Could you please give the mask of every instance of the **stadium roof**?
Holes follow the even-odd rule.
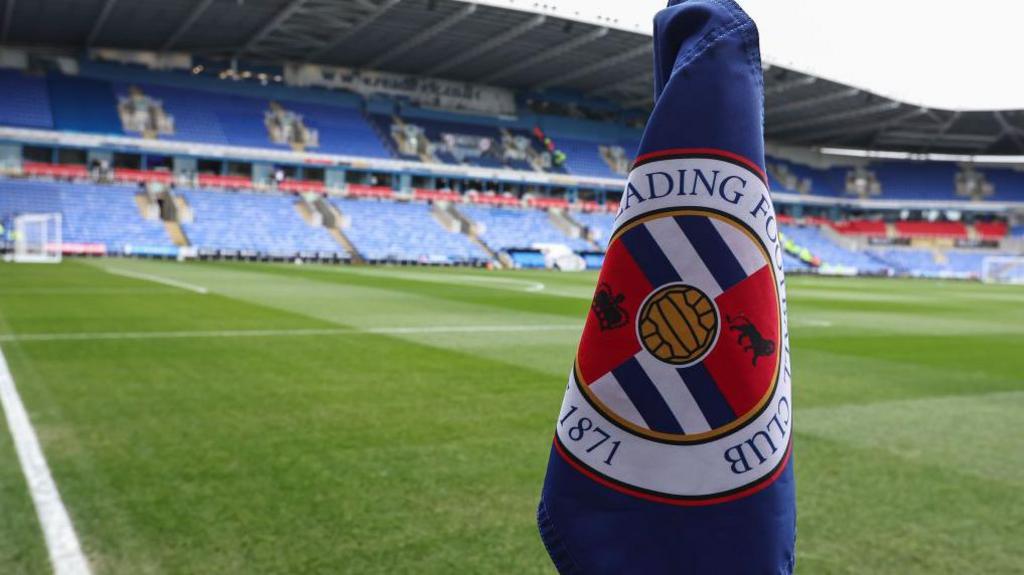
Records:
[[[607,24],[455,0],[7,0],[0,26],[0,44],[33,45],[78,49],[104,47],[144,50],[188,52],[198,56],[266,62],[303,61],[442,77],[530,91],[563,90],[612,100],[626,107],[650,107],[652,79],[650,37],[644,32],[628,31],[610,20]],[[779,66],[766,66],[766,129],[768,140],[786,144],[961,154],[1024,154],[1024,111],[950,111],[916,106]]]

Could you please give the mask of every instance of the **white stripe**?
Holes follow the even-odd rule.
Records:
[[[0,350],[0,398],[18,457],[39,519],[54,572],[58,575],[86,575],[90,573],[88,562],[84,555],[70,518],[61,498],[27,413],[15,385],[2,352]]]
[[[149,281],[179,288],[201,294],[207,294],[209,290],[205,287],[176,280],[169,278],[115,268],[105,267],[104,270],[110,274]]]
[[[654,220],[645,224],[655,241],[684,283],[696,287],[713,299],[722,293],[722,289],[702,261],[694,247],[673,218],[666,217]]]
[[[641,351],[635,356],[639,363],[659,392],[686,434],[698,433],[710,430],[710,426],[682,378],[674,366],[664,363],[645,351]]]
[[[649,428],[642,416],[628,397],[613,374],[609,372],[591,384],[589,388],[598,398],[605,405],[616,414],[634,424],[645,428]]]
[[[366,328],[321,328],[299,329],[171,331],[135,332],[97,332],[0,334],[0,342],[119,340],[132,339],[168,339],[266,337],[331,336],[366,334],[397,335],[433,333],[440,334],[477,333],[509,333],[524,332],[529,333],[578,330],[582,327],[577,324],[561,324],[549,325],[536,325],[421,326]]]
[[[766,265],[767,261],[758,247],[739,229],[732,225],[714,218],[709,218],[713,225],[738,261],[748,277]]]

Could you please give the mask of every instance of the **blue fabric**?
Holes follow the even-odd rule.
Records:
[[[622,493],[581,473],[553,448],[537,514],[541,535],[559,573],[630,574],[788,575],[793,572],[796,523],[794,476],[791,456],[773,483],[758,492],[728,502],[686,506],[657,502]],[[656,104],[642,139],[639,155],[677,148],[714,148],[745,157],[764,169],[763,122],[763,85],[756,26],[732,0],[687,0],[673,2],[655,17],[654,43]]]

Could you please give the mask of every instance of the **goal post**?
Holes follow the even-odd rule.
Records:
[[[60,213],[19,214],[13,218],[10,234],[10,238],[13,244],[13,252],[11,260],[16,263],[59,263],[62,258],[62,217]]]
[[[982,264],[982,273],[981,278],[984,283],[992,283],[1024,284],[1024,256],[990,256],[983,259]]]

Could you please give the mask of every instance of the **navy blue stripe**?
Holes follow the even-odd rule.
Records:
[[[681,281],[679,277],[671,263],[659,247],[656,241],[644,225],[640,224],[624,234],[621,239],[628,251],[645,275],[652,286],[656,288],[664,284]]]
[[[649,428],[655,431],[680,434],[685,433],[662,396],[641,366],[635,357],[628,360],[612,371],[620,386],[646,422]]]
[[[736,419],[736,415],[702,362],[695,365],[677,369],[712,429],[726,424]]]
[[[724,240],[707,217],[697,216],[679,216],[675,219],[709,271],[724,292],[747,277],[741,265]]]

